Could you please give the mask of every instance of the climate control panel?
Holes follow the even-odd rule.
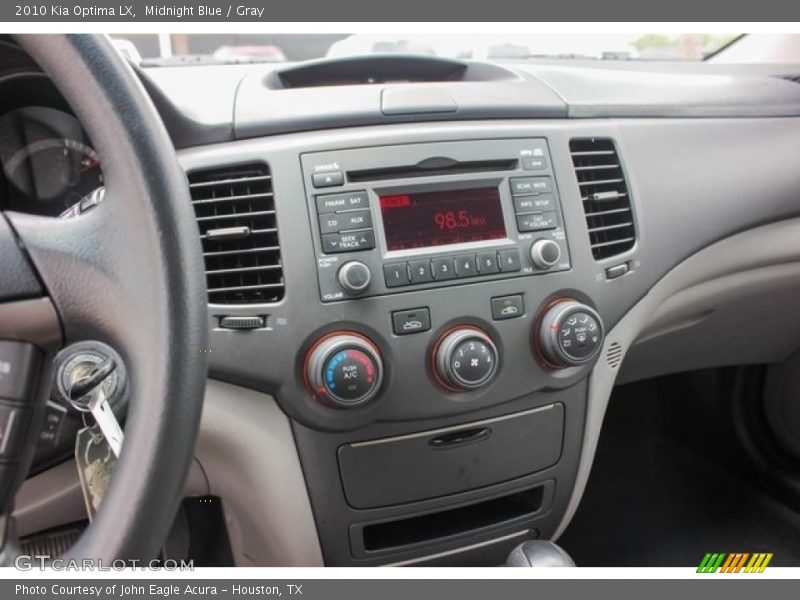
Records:
[[[587,305],[571,299],[565,299],[551,304],[541,318],[538,334],[538,345],[545,361],[550,367],[561,368],[584,365],[592,361],[600,351],[603,341],[603,323],[598,313]]]
[[[323,338],[309,351],[305,365],[305,374],[308,385],[315,397],[324,404],[339,408],[347,408],[364,404],[376,397],[383,380],[383,362],[378,348],[367,338],[359,334],[350,332],[340,332]]]
[[[437,343],[433,352],[433,368],[439,382],[446,388],[452,391],[465,391],[480,388],[491,382],[498,370],[499,354],[497,348],[489,335],[476,327],[462,326],[453,329],[443,335]]]

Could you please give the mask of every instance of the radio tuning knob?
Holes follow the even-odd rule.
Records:
[[[367,338],[354,333],[343,332],[331,335],[318,342],[309,353],[305,362],[306,380],[316,398],[326,404],[340,408],[347,408],[367,403],[377,395],[382,383],[383,375],[383,363],[377,347]]]
[[[371,273],[368,267],[363,263],[359,261],[350,261],[341,266],[338,272],[338,282],[346,294],[353,296],[361,294],[369,287],[371,279]]]
[[[530,249],[530,255],[534,265],[540,269],[548,269],[557,263],[561,255],[561,250],[559,245],[555,241],[548,239],[538,239],[533,242]]]
[[[575,300],[567,299],[556,302],[548,308],[542,318],[537,332],[539,345],[542,355],[550,366],[558,368],[583,365],[592,361],[600,351],[604,337],[602,320],[597,312],[590,307]]]
[[[475,327],[463,326],[450,331],[441,338],[434,350],[433,365],[436,374],[445,387],[454,391],[467,391],[487,385],[496,376],[499,356],[495,345],[486,333]]]

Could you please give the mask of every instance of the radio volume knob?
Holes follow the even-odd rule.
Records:
[[[314,346],[307,357],[305,364],[307,382],[316,398],[324,403],[335,407],[346,408],[363,404],[373,399],[377,394],[381,386],[383,377],[383,363],[377,347],[368,339],[355,333],[342,332],[324,338]]]
[[[454,391],[465,391],[475,389],[486,385],[493,379],[497,372],[499,358],[497,348],[489,336],[478,328],[464,326],[450,331],[443,336],[435,348],[433,359],[433,367],[441,382],[448,388]]]
[[[361,294],[369,287],[371,279],[371,273],[368,267],[363,263],[359,261],[350,261],[341,266],[338,272],[338,282],[346,294],[353,296]]]
[[[548,269],[557,263],[561,255],[561,250],[559,245],[555,241],[548,239],[538,239],[531,244],[530,255],[534,265],[540,269]]]
[[[558,368],[583,365],[592,361],[600,351],[604,337],[602,320],[594,309],[578,301],[565,299],[550,306],[542,317],[537,334],[541,353],[549,365]]]

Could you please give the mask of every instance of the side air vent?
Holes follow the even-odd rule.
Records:
[[[791,82],[800,84],[800,75],[781,75],[777,77]]]
[[[610,368],[615,369],[619,366],[622,360],[622,356],[623,354],[621,344],[614,342],[610,344],[607,350],[606,357],[607,363]]]
[[[192,171],[188,173],[191,195],[200,232],[206,269],[209,298],[210,303],[231,304],[274,303],[284,297],[284,284],[276,221],[272,181],[268,165],[257,163]]]
[[[570,140],[570,149],[580,191],[587,223],[593,257],[597,260],[608,258],[623,253],[633,247],[636,237],[629,193],[617,152],[613,141],[609,139],[588,138]]]

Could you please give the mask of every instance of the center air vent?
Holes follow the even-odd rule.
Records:
[[[209,296],[209,302],[223,304],[275,303],[284,297],[284,285],[277,230],[272,181],[268,166],[262,163],[194,170],[188,174],[192,200],[200,232],[205,263]]]
[[[597,260],[608,258],[630,250],[634,245],[636,236],[628,189],[618,155],[613,141],[609,139],[588,138],[570,140],[570,149],[581,195],[589,233],[593,257]]]

